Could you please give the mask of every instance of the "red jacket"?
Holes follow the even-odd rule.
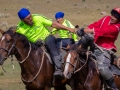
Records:
[[[111,50],[116,51],[116,46],[114,44],[118,36],[120,29],[120,23],[116,24],[112,24],[110,23],[110,19],[111,17],[110,16],[106,16],[104,17],[98,21],[93,23],[94,24],[91,24],[87,27],[94,30],[94,36],[95,40],[94,41],[97,45],[102,47],[106,49],[113,49]]]

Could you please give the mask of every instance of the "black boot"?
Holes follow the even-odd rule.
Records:
[[[112,77],[108,80],[106,80],[107,85],[110,87],[110,90],[118,90],[114,81],[114,78]]]
[[[55,69],[54,76],[56,79],[62,79],[63,78],[62,65],[62,58],[59,54],[59,56],[54,56],[53,59],[55,65]]]

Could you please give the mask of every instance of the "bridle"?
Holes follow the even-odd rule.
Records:
[[[73,65],[71,62],[67,62],[67,60],[64,64],[64,67],[67,63],[73,67],[73,72],[72,72],[73,74],[76,68],[77,64],[77,63],[79,59],[80,58],[74,59],[77,60]],[[76,54],[78,53],[74,50],[70,50],[69,52],[68,50],[68,53],[73,52],[77,53]]]
[[[47,54],[44,48],[42,47],[41,47],[43,51],[42,60],[38,71],[36,75],[30,80],[25,80],[22,76],[21,79],[25,82],[29,83],[33,81],[35,81],[33,80],[37,77],[41,70],[43,64],[45,53],[47,56]],[[11,53],[13,48],[18,49],[16,50],[20,50],[16,47],[16,41],[14,41],[14,42],[9,50],[2,47],[0,47],[0,49],[2,49],[7,52],[8,52],[7,57],[4,57],[4,59],[10,58],[9,57]],[[31,50],[31,44],[29,42],[29,50],[27,56],[22,60],[21,61],[17,60],[19,63],[22,63],[26,61],[30,54]],[[3,70],[6,72],[4,69]],[[12,55],[11,54],[11,56],[12,56]]]
[[[11,62],[13,69],[14,72],[14,66],[12,60],[13,62],[13,55],[10,55],[11,52],[14,47],[15,49],[15,46],[16,42],[14,42],[10,48],[9,50],[2,47],[0,47],[0,49],[2,49],[7,52],[8,52],[6,57],[5,56],[2,60],[8,59],[7,58],[11,58]],[[2,70],[6,73],[9,73],[3,68],[2,64],[1,66]],[[10,56],[11,56],[12,57],[10,57]]]
[[[74,74],[81,70],[86,64],[88,60],[89,52],[88,50],[86,53],[87,56],[85,62],[80,59],[79,56],[74,60],[77,60],[76,63],[73,64],[69,62],[65,62],[64,65],[66,65],[66,63],[70,64],[73,68],[73,72],[72,73]],[[78,61],[84,63],[83,65],[76,70],[76,68]],[[74,53],[78,54],[78,52],[74,50],[70,50],[69,52],[68,50],[68,54],[70,52],[76,52]]]
[[[13,48],[15,48],[15,46],[16,42],[14,42],[10,48],[9,50],[2,47],[0,47],[0,49],[2,49],[7,52],[8,52],[7,56],[3,58],[5,59],[9,58],[9,56]]]
[[[16,41],[14,41],[14,42],[10,48],[9,50],[2,47],[0,47],[0,49],[2,49],[7,52],[8,52],[7,56],[3,58],[5,59],[9,58],[10,54],[11,53],[13,48],[16,48],[14,49],[19,50],[16,46]],[[27,56],[26,55],[25,59],[21,60],[22,61],[16,60],[20,63],[22,63],[26,61],[30,54],[31,50],[31,44],[29,43],[30,48],[29,49]],[[11,56],[12,56],[12,55],[11,54]]]

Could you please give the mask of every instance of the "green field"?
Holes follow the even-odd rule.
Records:
[[[81,27],[85,27],[89,24],[99,19],[104,16],[104,15],[100,13],[105,11],[106,15],[110,15],[110,12],[112,8],[116,7],[120,7],[120,0],[0,0],[0,28],[4,30],[8,29],[11,26],[16,26],[19,21],[19,17],[18,19],[17,13],[20,8],[24,7],[28,8],[31,12],[32,13],[38,13],[43,15],[54,20],[54,15],[57,11],[61,11],[65,12],[65,18],[71,21],[74,25],[78,25]],[[20,73],[21,72],[20,69],[19,65],[16,60],[13,62],[15,67],[14,73],[13,71],[12,66],[9,58],[4,64],[3,66],[4,68],[8,73],[3,72],[1,68],[0,71],[0,90],[25,90],[24,84],[22,83]],[[116,42],[117,50],[119,51],[115,54],[119,55],[120,53],[120,36]],[[67,85],[67,89],[70,90],[72,90],[68,87]]]

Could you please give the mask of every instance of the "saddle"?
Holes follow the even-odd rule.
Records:
[[[115,57],[114,55],[113,60],[113,61],[110,68],[111,72],[115,75],[120,75],[120,55],[119,57]]]
[[[70,46],[69,45],[74,43],[75,42],[71,41],[73,39],[62,39],[61,41],[57,43],[57,46],[60,50],[60,55],[62,56],[62,60],[64,60],[64,58],[66,54],[66,53],[70,48]],[[41,47],[43,51],[44,51],[46,55],[49,59],[49,61],[52,65],[53,63],[53,62],[50,55],[45,46],[45,43],[41,40],[38,41],[34,44],[38,47]],[[63,61],[62,61],[63,63],[65,62]],[[68,42],[65,42],[66,41]]]
[[[45,46],[45,43],[41,40],[38,41],[34,44],[38,47],[42,47],[40,48],[45,52],[46,56],[50,59],[48,59],[51,64],[53,64],[53,62],[50,55],[47,50]]]

